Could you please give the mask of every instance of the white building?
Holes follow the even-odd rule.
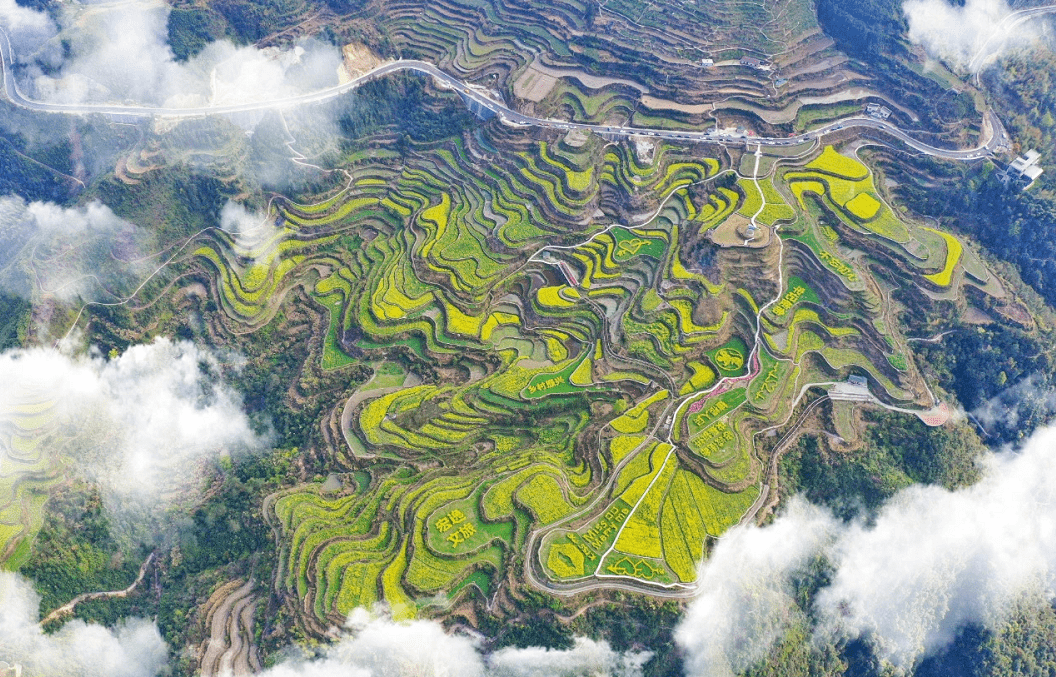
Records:
[[[892,112],[888,107],[874,103],[868,103],[866,106],[866,111],[869,116],[879,119],[888,119]]]
[[[1038,165],[1041,156],[1038,151],[1032,149],[1027,151],[1025,155],[1017,158],[1011,163],[1001,179],[1007,184],[1011,180],[1016,180],[1021,186],[1024,191],[1031,186],[1043,172],[1043,168]]]

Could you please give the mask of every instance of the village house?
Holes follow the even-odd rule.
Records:
[[[1028,190],[1044,171],[1038,164],[1041,156],[1038,151],[1031,149],[1026,152],[1024,156],[1017,157],[1006,170],[1001,173],[1000,178],[1005,185],[1014,182],[1021,187],[1021,190]]]

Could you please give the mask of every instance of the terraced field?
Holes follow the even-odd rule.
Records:
[[[256,600],[252,594],[254,583],[237,580],[223,584],[209,599],[202,610],[209,632],[200,661],[201,669],[200,674],[204,677],[215,677],[226,675],[241,677],[261,672],[262,667],[254,642],[254,611]]]
[[[29,396],[24,401],[9,404],[10,409],[0,413],[0,563],[9,568],[17,568],[28,555],[34,536],[42,524],[44,507],[49,495],[49,488],[61,479],[64,459],[59,458],[53,447],[57,432],[53,424],[55,401]]]
[[[524,577],[546,590],[563,591],[620,581],[660,595],[691,591],[707,543],[755,512],[774,480],[759,432],[787,421],[806,386],[863,374],[880,402],[923,410],[932,405],[914,364],[897,362],[903,339],[884,318],[889,309],[861,255],[865,246],[887,262],[900,284],[958,290],[956,240],[902,221],[885,204],[866,165],[829,147],[814,159],[770,158],[771,176],[730,181],[731,160],[702,149],[661,145],[649,151],[596,138],[538,138],[494,124],[470,134],[415,148],[400,161],[360,165],[349,187],[306,204],[276,200],[269,230],[250,242],[204,236],[194,254],[212,277],[212,291],[232,331],[262,328],[303,289],[325,323],[315,360],[328,372],[369,363],[374,379],[346,396],[331,419],[342,422],[331,462],[337,488],[310,483],[269,496],[263,509],[282,546],[276,583],[308,626],[323,629],[355,608],[386,601],[398,618],[440,612],[469,598],[495,600],[509,581]],[[705,237],[712,228],[762,208],[770,242],[765,248],[716,247]]]
[[[721,127],[802,129],[861,109],[863,99],[885,97],[860,85],[868,78],[822,34],[810,0],[729,1],[720,3],[680,0],[664,3],[628,0],[597,3],[578,0],[538,3],[503,0],[398,0],[384,3],[369,3],[352,17],[343,17],[358,35],[364,18],[381,39],[370,42],[388,57],[423,59],[459,78],[474,83],[530,112],[580,121],[629,123],[642,127],[706,128],[721,120]]]

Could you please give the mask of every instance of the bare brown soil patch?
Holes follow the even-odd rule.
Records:
[[[513,88],[514,94],[521,99],[537,103],[541,101],[550,93],[557,81],[556,77],[538,70],[533,67],[528,67],[516,81]]]
[[[339,82],[345,83],[374,69],[383,64],[384,60],[376,54],[366,45],[351,43],[342,47],[343,62],[338,71]]]
[[[708,232],[708,237],[716,244],[722,247],[736,247],[763,248],[769,245],[771,238],[771,232],[769,228],[763,227],[756,228],[753,233],[748,232],[751,224],[749,219],[739,214],[733,214],[716,227]]]

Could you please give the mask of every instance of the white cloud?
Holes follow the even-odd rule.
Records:
[[[1036,373],[1022,379],[981,404],[971,412],[988,430],[995,427],[1018,431],[1031,428],[1031,423],[1037,420],[1048,420],[1056,411],[1056,388],[1044,385],[1042,377]]]
[[[947,60],[953,65],[975,71],[986,65],[988,56],[999,54],[1007,49],[1027,44],[1039,36],[1032,20],[1018,21],[1014,17],[1004,20],[1013,12],[1005,0],[967,0],[963,6],[954,6],[945,0],[905,0],[903,7],[909,26],[908,36],[912,41],[922,45],[933,55]]]
[[[829,513],[798,498],[790,504],[786,513],[768,528],[742,528],[731,530],[716,546],[710,558],[703,563],[699,574],[700,594],[689,606],[675,634],[676,642],[686,649],[685,665],[687,674],[693,677],[724,677],[742,672],[765,656],[775,641],[779,639],[799,613],[791,597],[790,576],[801,568],[827,544],[836,530],[836,522]]]
[[[21,68],[16,69],[17,84],[27,97],[58,103],[101,103],[188,108],[273,102],[337,85],[343,57],[337,47],[308,37],[287,48],[238,46],[225,39],[211,43],[187,62],[177,62],[167,42],[170,5],[160,0],[129,0],[119,3],[60,3],[61,33],[46,14],[15,5],[15,0],[0,0],[0,22],[14,43],[14,51]],[[283,109],[281,125],[247,142],[252,151],[238,162],[235,169],[264,182],[289,187],[317,174],[311,162],[297,168],[290,164],[290,132],[296,133],[298,148],[314,158],[335,148],[336,120],[348,100],[338,100],[322,105]],[[231,139],[231,133],[241,136],[231,123],[249,132],[268,116],[261,110],[229,116],[225,123],[205,135],[191,130],[185,138],[175,135],[154,163],[187,162],[197,166],[217,166],[222,176],[231,176],[231,142],[247,144],[246,139]],[[41,116],[13,116],[0,120],[0,126],[16,129],[27,139],[63,139],[69,135],[68,121],[64,124],[45,124]],[[95,172],[114,165],[117,153],[129,153],[127,148],[107,148],[100,138],[91,138],[85,149],[87,165]],[[180,126],[174,118],[156,125],[158,135]]]
[[[95,624],[87,624],[79,620],[68,622],[55,634],[45,635],[36,622],[40,599],[27,581],[15,573],[0,571],[0,660],[22,666],[26,676],[129,677],[153,677],[167,664],[167,648],[155,625],[145,620],[132,619],[111,630]]]
[[[486,657],[489,677],[576,677],[580,676],[603,677],[635,677],[642,674],[642,668],[652,657],[651,652],[616,652],[606,641],[597,642],[583,637],[575,639],[573,647],[566,650],[559,650],[536,647],[502,649]]]
[[[266,216],[258,212],[248,210],[243,204],[228,200],[221,212],[221,228],[234,235],[249,234],[259,230],[264,223]]]
[[[26,214],[35,224],[40,231],[48,235],[78,235],[87,232],[110,232],[131,226],[131,224],[120,219],[107,207],[98,202],[92,202],[80,209],[67,209],[51,203],[34,202],[27,205]]]
[[[54,34],[55,30],[54,24],[46,14],[20,5],[14,0],[0,0],[0,26],[10,33],[23,34],[30,32],[42,34]]]
[[[382,677],[425,674],[455,677],[484,677],[484,668],[478,649],[478,642],[472,638],[447,634],[438,623],[424,620],[396,623],[384,617],[367,618],[364,610],[358,609],[350,615],[350,632],[326,649],[323,656],[312,659],[289,659],[264,672],[262,677]]]
[[[18,196],[0,197],[0,285],[9,292],[32,298],[37,291],[65,300],[114,301],[149,273],[150,267],[138,254],[139,244],[146,234],[136,226],[118,217],[105,205],[94,201],[80,207],[66,208],[51,203],[39,202],[27,203]]]
[[[482,652],[478,638],[446,633],[440,624],[430,619],[396,623],[384,616],[372,617],[360,608],[351,614],[346,634],[314,658],[290,658],[264,671],[261,677],[418,677],[422,675],[443,675],[447,677],[639,677],[650,654],[635,652],[621,653],[613,651],[607,643],[578,638],[569,650],[526,649],[506,648],[488,656]],[[39,600],[28,581],[14,573],[0,572],[0,660],[23,665],[27,677],[38,675],[92,677],[144,677],[156,675],[167,665],[167,648],[154,624],[142,619],[131,619],[112,630],[77,620],[66,623],[56,634],[44,635],[37,624]]]
[[[109,508],[119,513],[161,507],[184,491],[196,488],[198,464],[223,452],[258,447],[264,442],[252,429],[239,396],[215,375],[220,365],[216,356],[189,343],[159,338],[150,344],[133,346],[114,359],[88,355],[73,356],[49,347],[9,351],[0,355],[0,381],[6,385],[0,393],[0,411],[16,411],[30,403],[52,403],[48,416],[49,441],[55,452],[70,458],[83,475],[101,484]]]
[[[262,677],[410,677],[420,675],[443,675],[450,677],[639,677],[651,654],[644,652],[617,653],[606,643],[580,638],[567,650],[537,648],[506,648],[490,654],[484,653],[477,638],[447,633],[438,622],[427,620],[395,622],[383,616],[372,616],[360,608],[351,613],[347,625],[348,633],[314,659],[289,659],[266,671]]]
[[[880,656],[895,666],[906,668],[923,656],[944,646],[969,622],[997,628],[1016,601],[1039,590],[1051,599],[1056,575],[1056,427],[1035,434],[1020,452],[1007,451],[987,459],[987,474],[977,485],[957,491],[917,486],[899,493],[881,510],[872,524],[857,523],[831,528],[829,519],[796,503],[770,527],[734,529],[716,549],[714,557],[702,567],[702,596],[692,603],[675,637],[686,651],[690,675],[724,674],[713,667],[716,661],[725,661],[735,669],[766,654],[783,624],[753,616],[754,611],[788,613],[788,599],[780,595],[796,565],[812,555],[827,555],[835,570],[830,584],[819,592],[816,602],[819,639],[870,636]],[[723,612],[732,614],[731,630],[724,628]],[[758,555],[765,546],[774,549],[771,559]]]
[[[221,229],[232,236],[241,253],[247,253],[259,248],[267,249],[266,245],[278,235],[282,229],[276,226],[274,220],[268,218],[267,214],[250,210],[241,204],[229,200],[221,210]]]
[[[75,9],[67,10],[66,24],[76,24],[78,28],[64,33],[70,41],[72,56],[63,66],[60,78],[38,76],[36,83],[38,94],[48,100],[68,102],[101,101],[127,101],[158,103],[160,99],[180,91],[196,92],[198,83],[186,70],[176,64],[165,40],[167,13],[162,7],[153,3],[124,3],[111,9],[89,6],[79,12]]]
[[[987,476],[976,486],[953,492],[936,487],[913,487],[897,495],[881,512],[874,526],[852,525],[840,538],[833,552],[837,571],[831,585],[819,595],[818,608],[841,627],[836,630],[853,636],[871,630],[880,644],[881,654],[897,665],[908,666],[921,655],[946,645],[968,621],[996,627],[1018,597],[1040,586],[1051,595],[1056,573],[1056,448],[1056,429],[1047,429],[1034,436],[1019,453],[1007,452],[990,458]]]
[[[453,677],[480,677],[484,672],[476,641],[468,637],[447,634],[437,622],[422,620],[396,624],[384,618],[376,618],[356,627],[353,634],[341,640],[331,648],[324,664],[335,668],[340,667],[376,677],[422,674],[444,674]],[[313,670],[303,674],[313,675],[346,674],[342,671],[332,672],[317,672]]]
[[[17,4],[16,0],[0,0],[0,28],[4,29],[14,47],[18,52],[17,57],[22,58],[35,53],[45,42],[57,33],[57,27],[48,15]]]
[[[288,50],[239,47],[226,40],[209,44],[202,52],[185,64],[176,61],[167,41],[168,5],[157,0],[134,0],[113,5],[74,4],[65,7],[63,37],[70,42],[71,57],[63,64],[58,77],[30,70],[37,96],[53,102],[122,102],[183,107],[244,103],[281,98],[337,83],[341,54],[335,47],[309,39]],[[39,47],[54,30],[47,15],[13,5],[15,0],[0,0],[0,16],[17,47],[23,50]]]

